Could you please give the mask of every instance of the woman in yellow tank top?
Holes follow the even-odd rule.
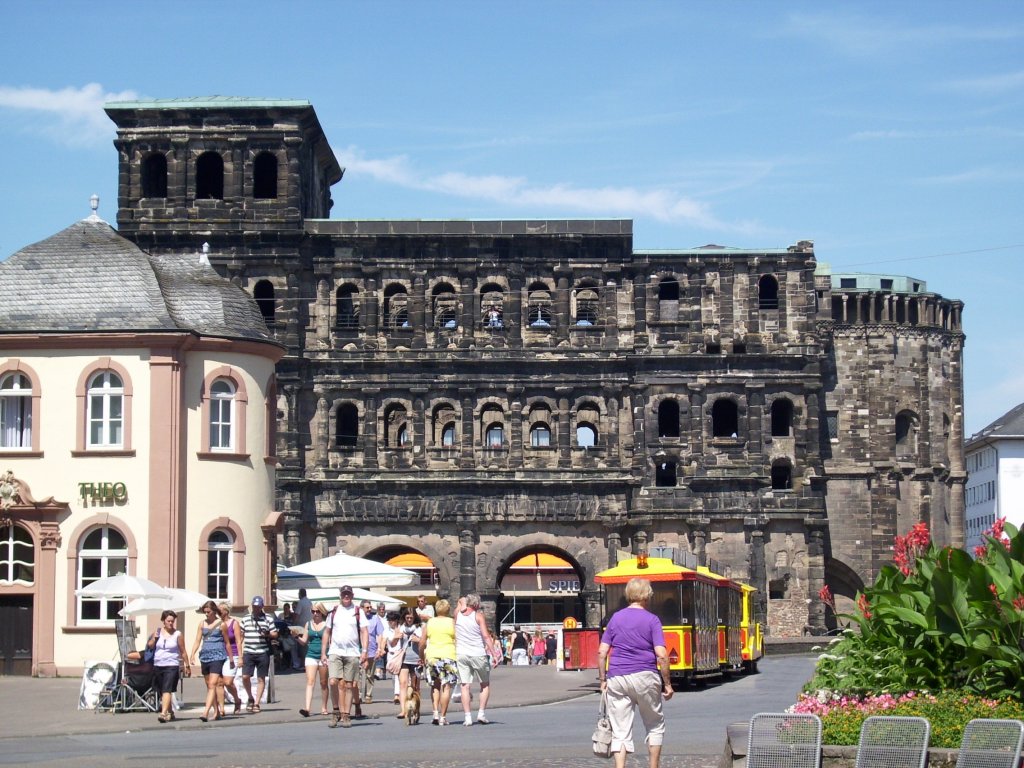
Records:
[[[424,636],[425,640],[421,649],[421,654],[427,679],[431,686],[433,710],[433,725],[449,725],[446,716],[451,696],[452,687],[458,680],[455,643],[455,622],[450,616],[450,604],[448,600],[442,599],[435,604],[435,617],[428,620],[425,626]]]

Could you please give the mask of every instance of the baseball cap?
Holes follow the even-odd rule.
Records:
[[[340,590],[340,594],[344,595],[345,594],[354,595],[354,591],[352,587],[348,585],[343,585]]]
[[[264,607],[264,600],[262,596],[257,595],[252,598],[251,604],[255,606]]]

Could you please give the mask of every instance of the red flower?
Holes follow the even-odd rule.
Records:
[[[1012,601],[1013,607],[1019,611],[1024,611],[1024,595],[1020,595]]]
[[[857,602],[858,608],[865,619],[869,619],[873,616],[870,611],[870,605],[865,595],[864,594],[860,594]]]
[[[974,554],[977,559],[983,559],[987,554],[987,545],[979,545],[974,548]]]
[[[998,599],[998,593],[996,585],[993,583],[994,584],[989,584],[989,589],[993,596],[994,596]]]

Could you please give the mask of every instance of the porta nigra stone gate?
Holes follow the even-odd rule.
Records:
[[[620,552],[663,546],[680,550],[758,588],[758,616],[772,636],[822,632],[835,620],[816,597],[823,584],[848,601],[891,559],[893,536],[924,520],[939,543],[963,543],[962,302],[937,296],[911,277],[830,275],[816,262],[812,242],[756,252],[717,246],[667,251],[635,250],[629,220],[332,220],[331,187],[344,175],[308,102],[217,98],[108,104],[107,112],[117,125],[119,230],[152,254],[208,249],[214,267],[254,294],[275,337],[289,348],[278,368],[278,510],[283,521],[274,555],[285,565],[342,550],[377,559],[418,552],[436,568],[437,595],[479,591],[490,614],[502,614],[510,596],[500,586],[514,561],[529,553],[548,553],[569,561],[580,581],[573,614],[591,625],[600,618],[595,573],[615,563]]]

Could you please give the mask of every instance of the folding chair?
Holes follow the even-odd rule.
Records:
[[[117,676],[114,682],[103,691],[98,699],[95,711],[108,711],[112,713],[136,711],[155,712],[159,710],[159,697],[153,685],[153,665],[137,662],[138,654],[135,647],[136,630],[134,621],[129,619],[116,619],[115,623],[120,659],[120,663]]]
[[[746,763],[747,768],[820,768],[821,754],[822,722],[815,714],[760,713],[754,716],[750,722]]]
[[[1024,723],[1018,720],[988,719],[974,719],[966,726],[960,747],[956,768],[1018,768],[1024,735]]]
[[[930,734],[930,723],[922,717],[873,716],[866,719],[862,725],[855,764],[855,768],[925,768]]]

